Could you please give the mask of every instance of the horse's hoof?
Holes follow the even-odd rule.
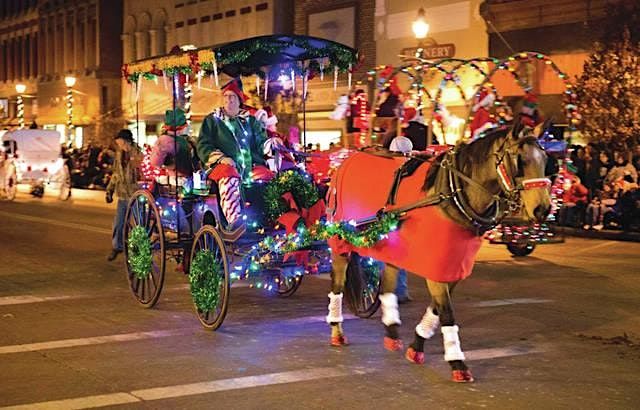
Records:
[[[406,350],[405,357],[406,359],[411,362],[417,364],[424,364],[425,361],[423,352],[419,352],[415,351],[412,347],[410,347]]]
[[[385,336],[384,339],[384,348],[390,351],[399,351],[403,349],[403,343],[401,339],[394,339]]]
[[[332,336],[330,342],[331,346],[336,346],[338,347],[345,346],[349,345],[347,338],[343,335],[339,335],[341,336]]]
[[[459,383],[467,383],[474,382],[474,379],[472,374],[470,370],[453,370],[452,373],[452,381]]]

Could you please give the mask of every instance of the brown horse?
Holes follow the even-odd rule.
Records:
[[[329,214],[334,221],[363,220],[382,211],[399,210],[403,216],[399,229],[368,248],[352,246],[339,238],[331,238],[330,243],[334,256],[328,320],[332,330],[331,344],[335,346],[347,345],[347,341],[342,328],[342,300],[347,268],[352,252],[386,262],[379,296],[382,308],[382,321],[385,327],[384,347],[390,350],[401,350],[403,345],[398,332],[400,318],[395,290],[398,269],[402,268],[425,278],[431,302],[415,330],[415,338],[404,355],[412,363],[424,364],[423,344],[440,328],[443,336],[444,358],[451,366],[453,380],[457,382],[473,382],[473,376],[465,364],[452,303],[452,292],[459,282],[470,274],[482,241],[482,234],[496,225],[508,213],[519,213],[530,221],[544,221],[550,209],[549,180],[545,178],[546,155],[535,136],[541,133],[517,124],[510,130],[497,130],[480,139],[460,146],[431,160],[419,159],[408,161],[402,158],[359,153],[346,160],[337,171],[334,185],[328,195]]]

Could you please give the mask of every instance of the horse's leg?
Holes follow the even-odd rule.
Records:
[[[425,340],[430,339],[436,332],[440,324],[440,320],[437,312],[435,300],[432,297],[432,300],[421,320],[415,327],[414,341],[409,347],[406,352],[405,357],[410,361],[417,364],[424,364],[424,344]]]
[[[439,317],[443,337],[444,351],[444,359],[450,364],[452,371],[452,380],[456,382],[473,382],[474,380],[470,371],[464,362],[465,358],[464,354],[461,349],[460,341],[458,333],[459,328],[455,323],[455,319],[452,301],[451,294],[457,282],[447,283],[438,282],[427,280],[427,285],[432,298],[436,313]]]
[[[379,298],[381,302],[382,312],[382,321],[385,327],[384,347],[388,350],[397,351],[403,349],[403,344],[399,336],[398,328],[401,323],[399,314],[397,297],[394,292],[396,288],[398,269],[390,265],[386,264],[383,276],[381,294]]]
[[[343,293],[346,277],[346,271],[348,263],[348,257],[341,255],[333,255],[331,279],[332,277],[332,286],[331,291],[328,295],[329,299],[328,312],[326,319],[331,328],[331,340],[330,342],[332,346],[341,346],[349,344],[342,329],[343,316],[342,313],[342,303]]]

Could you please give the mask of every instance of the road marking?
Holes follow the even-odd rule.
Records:
[[[602,243],[601,243],[584,248],[575,251],[571,254],[574,255],[589,252],[593,251],[593,250],[612,245],[613,244],[617,242],[613,241],[607,241]]]
[[[84,295],[77,295],[73,296],[69,295],[51,296],[46,296],[40,297],[29,295],[21,295],[19,296],[12,296],[0,297],[0,306],[22,304],[37,303],[54,301],[63,300],[76,299],[89,297]]]
[[[249,376],[187,384],[137,390],[110,394],[90,396],[68,399],[33,403],[0,408],[6,410],[18,410],[27,409],[40,410],[63,409],[81,409],[165,399],[258,387],[292,383],[330,378],[342,377],[372,373],[371,369],[351,367],[323,367],[266,374],[253,376]]]
[[[57,226],[76,229],[83,230],[96,233],[107,234],[112,235],[112,229],[101,228],[77,223],[60,221],[39,217],[14,213],[10,212],[0,211],[0,215],[22,220],[47,224]]]
[[[153,331],[111,335],[83,338],[58,340],[54,341],[25,344],[16,345],[0,346],[0,354],[6,354],[38,351],[64,348],[104,344],[115,342],[122,342],[176,336],[184,333],[190,330],[180,329],[173,330]]]
[[[490,307],[511,305],[518,304],[526,304],[549,303],[554,301],[549,299],[527,298],[515,298],[513,299],[505,299],[491,300],[473,303],[471,306],[478,307]]]
[[[493,359],[497,358],[521,355],[546,352],[544,351],[546,350],[539,347],[514,346],[514,347],[499,348],[479,349],[464,352],[464,353],[468,361]]]

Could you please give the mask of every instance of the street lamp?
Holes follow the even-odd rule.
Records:
[[[73,134],[73,98],[72,89],[76,82],[76,78],[72,76],[65,76],[64,80],[67,87],[66,99],[67,115],[67,136],[68,142],[71,142]]]
[[[19,129],[24,129],[24,108],[23,95],[26,90],[26,85],[22,84],[16,84],[15,89],[18,94],[17,99],[17,114],[19,125]]]
[[[425,16],[426,16],[424,8],[420,7],[418,11],[418,15],[416,19],[412,24],[412,29],[416,38],[419,40],[422,40],[427,37],[429,30],[429,25],[426,21]]]
[[[426,21],[426,14],[424,8],[420,6],[416,20],[413,21],[412,26],[412,30],[415,36],[418,41],[418,48],[415,55],[418,58],[422,58],[423,54],[423,41],[428,35],[430,26]],[[427,134],[427,146],[431,145],[433,141],[433,110],[432,115],[428,123]],[[419,101],[418,106],[422,105],[422,101]]]

